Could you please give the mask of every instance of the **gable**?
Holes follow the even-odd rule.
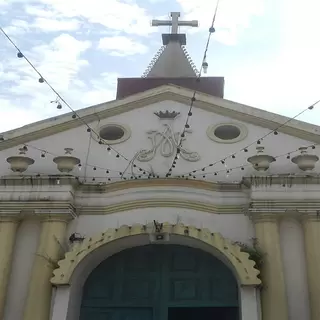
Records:
[[[60,174],[52,158],[64,154],[64,148],[72,148],[74,156],[80,159],[82,166],[80,170],[76,167],[72,173],[89,181],[100,183],[120,181],[123,173],[126,179],[147,178],[139,168],[152,173],[156,176],[163,177],[171,166],[176,149],[175,143],[168,139],[173,134],[177,139],[184,127],[190,105],[171,99],[153,103],[116,114],[112,116],[101,118],[96,114],[90,125],[96,132],[108,125],[115,125],[125,130],[126,134],[111,146],[127,159],[117,157],[114,151],[108,152],[105,145],[99,144],[99,139],[93,134],[87,132],[87,127],[83,125],[66,130],[29,142],[28,156],[35,160],[34,164],[30,166],[26,174]],[[190,132],[186,132],[186,139],[183,143],[183,148],[180,159],[173,171],[173,176],[184,175],[201,179],[230,182],[241,181],[242,177],[250,175],[256,171],[247,163],[247,158],[256,154],[256,140],[270,132],[268,128],[255,125],[249,122],[239,120],[234,117],[223,115],[208,108],[202,108],[196,105],[193,110],[193,114],[190,120]],[[274,157],[281,155],[270,167],[269,174],[284,173],[298,173],[299,169],[286,155],[302,146],[311,145],[312,141],[295,137],[279,132],[278,135],[268,135],[261,144],[265,147],[265,153]],[[241,137],[232,141],[220,141],[213,136],[214,128],[223,124],[234,125],[241,129]],[[155,113],[165,111],[180,113],[174,120],[161,120]],[[1,159],[17,154],[17,146],[0,151]],[[1,175],[10,174],[8,162],[2,161],[0,169]],[[253,143],[246,153],[240,150]],[[132,160],[139,167],[131,167]],[[41,158],[41,150],[45,152],[45,157]],[[235,158],[230,158],[231,154],[235,154]],[[191,172],[198,169],[195,175]],[[220,162],[227,157],[225,163]],[[245,170],[239,170],[243,165]],[[207,166],[204,171],[200,169]],[[210,163],[214,166],[207,167]],[[215,177],[214,172],[219,172]]]
[[[41,121],[13,130],[4,133],[0,135],[3,139],[0,143],[0,150],[2,150],[61,132],[81,126],[84,123],[91,123],[99,119],[110,118],[114,116],[147,106],[154,103],[169,100],[185,104],[189,108],[193,90],[183,88],[172,85],[166,85],[130,96],[124,99],[116,100],[86,108],[76,111],[82,120],[72,118],[72,113],[67,114]],[[320,143],[320,127],[296,120],[290,120],[289,118],[237,103],[202,93],[197,93],[194,107],[232,118],[233,120],[243,121],[272,130],[281,126],[277,131],[313,142]]]

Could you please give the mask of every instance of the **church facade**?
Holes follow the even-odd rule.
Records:
[[[0,319],[7,320],[137,320],[163,320],[204,318],[238,320],[320,320],[320,252],[318,248],[320,233],[319,127],[226,100],[223,96],[224,78],[200,76],[185,48],[186,35],[178,33],[178,25],[198,26],[196,21],[178,21],[179,13],[172,13],[172,21],[153,21],[153,25],[172,25],[172,33],[162,35],[163,45],[141,78],[118,79],[117,100],[94,106],[3,133],[0,144]]]

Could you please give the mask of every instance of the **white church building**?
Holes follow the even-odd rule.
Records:
[[[220,77],[200,77],[186,49],[186,35],[178,32],[178,25],[197,26],[197,21],[178,21],[179,13],[171,13],[172,21],[153,21],[153,25],[172,25],[171,33],[162,35],[163,45],[141,78],[118,78],[117,96],[114,100],[15,129],[1,134],[0,155],[0,320],[191,320],[204,318],[223,320],[320,320],[320,230],[319,127],[224,99],[224,79]]]

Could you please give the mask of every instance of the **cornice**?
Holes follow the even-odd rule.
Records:
[[[315,222],[320,222],[320,208],[319,210],[306,212],[301,212],[299,218],[302,223]]]
[[[320,143],[320,135],[306,123],[290,121],[290,125],[284,125],[278,128],[280,123],[284,123],[287,118],[277,115],[226,100],[217,98],[203,93],[198,93],[195,100],[194,106],[210,112],[230,117],[237,120],[242,121],[273,130],[276,128],[280,132],[302,139],[317,143]],[[190,90],[172,85],[167,85],[139,93],[121,100],[117,100],[84,109],[79,111],[80,116],[87,124],[100,119],[111,117],[158,102],[166,100],[170,100],[186,104],[190,104]],[[0,141],[0,151],[25,143],[42,138],[81,126],[84,122],[77,119],[72,119],[71,114],[67,114],[62,116],[39,122],[29,126],[7,132],[8,140]],[[270,120],[276,118],[273,116],[277,116],[278,121]]]
[[[10,201],[6,202],[4,201],[0,203],[0,217],[7,218],[11,218],[20,220],[29,219],[37,219],[42,220],[47,219],[52,220],[71,220],[77,217],[76,211],[73,205],[69,203],[54,201],[43,202],[39,201]]]
[[[261,208],[267,210],[265,209],[272,210],[275,208],[282,210],[287,209],[296,209],[294,210],[303,209],[314,209],[319,208],[320,210],[320,199],[316,199],[312,200],[308,199],[309,200],[296,200],[298,201],[292,200],[251,200],[250,204],[250,208],[253,209],[257,209]]]
[[[28,186],[32,187],[39,186],[49,186],[53,185],[57,186],[57,180],[59,180],[59,186],[64,186],[69,185],[75,187],[79,185],[79,181],[74,176],[70,175],[51,175],[38,177],[35,175],[10,175],[6,176],[2,176],[0,179],[0,187],[2,186],[6,187],[7,186]]]
[[[292,201],[251,201],[248,210],[248,215],[252,220],[257,221],[265,221],[277,219],[294,218],[299,220],[302,219],[320,219],[320,199],[318,200]]]
[[[222,205],[218,206],[201,202],[185,200],[165,199],[148,199],[146,200],[139,200],[123,202],[106,206],[91,206],[78,208],[77,213],[80,215],[104,215],[111,214],[119,212],[128,211],[136,209],[153,208],[173,208],[188,209],[210,213],[215,214],[241,214],[245,213],[247,206],[245,205]]]
[[[313,175],[282,175],[264,176],[260,176],[244,177],[242,181],[244,185],[245,185],[249,188],[262,186],[283,185],[287,186],[300,185],[320,185],[320,175],[315,174]]]

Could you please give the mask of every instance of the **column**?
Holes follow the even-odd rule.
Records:
[[[287,300],[284,276],[280,243],[280,238],[278,220],[275,215],[258,214],[253,218],[258,246],[265,256],[261,272],[263,286],[261,294],[262,310],[262,320],[288,320],[288,313]]]
[[[314,215],[305,215],[302,220],[304,232],[305,244],[305,249],[307,270],[308,286],[309,292],[310,314],[311,320],[320,320],[320,276],[319,278],[320,270],[320,252],[319,248],[320,244],[320,216]]]
[[[54,219],[47,219],[42,221],[41,231],[38,248],[34,260],[28,291],[24,313],[24,320],[49,320],[51,304],[52,290],[52,286],[50,280],[53,275],[53,270],[57,267],[56,263],[62,258],[62,249],[59,243],[64,244],[67,225],[67,219],[60,219],[56,218]]]
[[[11,265],[13,252],[15,241],[16,233],[19,220],[15,217],[0,217],[0,319],[2,319],[4,314],[5,301],[6,299],[8,282],[11,270]]]

